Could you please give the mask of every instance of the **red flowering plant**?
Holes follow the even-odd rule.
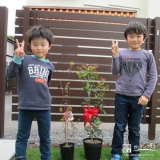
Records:
[[[102,130],[100,129],[100,125],[102,122],[101,118],[103,113],[106,117],[108,115],[104,109],[104,100],[107,96],[106,90],[107,91],[109,90],[109,86],[106,84],[106,80],[104,78],[100,77],[99,73],[95,70],[99,67],[96,65],[86,65],[88,64],[84,65],[80,66],[82,67],[78,67],[77,76],[78,74],[79,79],[83,80],[82,92],[83,91],[87,93],[87,99],[86,97],[82,103],[82,106],[84,110],[83,119],[84,117],[84,126],[90,138],[93,143],[94,138],[96,139],[100,137],[103,137]]]
[[[72,68],[74,65],[74,63],[72,62],[70,62],[70,67],[67,69],[68,73],[68,80],[65,85],[64,88],[61,81],[60,82],[60,87],[62,90],[62,95],[64,98],[63,97],[63,102],[60,107],[59,112],[63,113],[62,114],[61,122],[65,123],[64,124],[64,135],[65,143],[65,147],[69,147],[69,141],[68,143],[69,136],[73,138],[74,138],[74,131],[78,130],[77,129],[74,122],[73,121],[74,119],[72,111],[72,106],[70,105],[70,101],[69,96],[71,96],[70,85],[69,76],[70,78],[70,73],[72,73]],[[69,123],[72,130],[72,134],[69,134]]]

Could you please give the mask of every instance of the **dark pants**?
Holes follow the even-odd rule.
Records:
[[[111,154],[114,156],[116,154],[122,155],[122,146],[124,142],[123,139],[124,132],[126,131],[126,126],[128,122],[128,126],[129,134],[128,136],[129,144],[131,144],[131,149],[130,158],[138,156],[139,152],[140,153],[138,148],[140,145],[140,132],[139,134],[140,129],[140,125],[142,118],[144,107],[144,106],[138,104],[139,97],[123,96],[125,95],[116,94],[115,101],[115,124],[112,142],[112,147]]]
[[[51,160],[50,143],[51,142],[50,137],[50,123],[51,119],[50,110],[19,110],[18,121],[18,131],[16,141],[16,147],[15,159],[18,160],[26,160],[26,151],[28,139],[30,135],[31,125],[34,117],[35,118],[37,119],[38,128],[38,132],[40,139],[40,144],[41,160]]]

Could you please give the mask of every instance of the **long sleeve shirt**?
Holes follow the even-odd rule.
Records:
[[[150,98],[152,93],[153,93],[158,78],[156,65],[154,57],[152,53],[146,50],[134,50],[124,49],[119,51],[119,56],[115,58],[113,56],[112,60],[111,69],[113,75],[119,75],[119,77],[116,82],[116,93],[124,95],[133,96],[139,96],[144,95],[149,98]]]
[[[33,55],[25,55],[23,60],[20,58],[16,56],[15,55],[13,60],[7,68],[6,73],[6,77],[11,78],[18,78],[18,109],[39,110],[46,110],[50,109],[51,105],[52,98],[49,91],[49,85],[51,81],[52,74],[54,70],[54,66],[53,65],[49,60],[43,60],[38,58]]]

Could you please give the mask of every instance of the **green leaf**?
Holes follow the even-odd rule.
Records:
[[[107,118],[107,113],[104,109],[103,112]]]

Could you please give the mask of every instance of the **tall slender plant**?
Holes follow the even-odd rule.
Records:
[[[63,97],[63,102],[60,107],[59,112],[63,113],[62,114],[61,122],[64,122],[64,130],[65,146],[63,147],[69,147],[69,141],[68,143],[69,135],[69,123],[70,123],[72,128],[73,134],[71,134],[72,138],[75,138],[73,137],[74,135],[74,131],[78,130],[77,129],[74,122],[73,123],[74,118],[72,112],[72,106],[70,104],[70,99],[69,97],[71,96],[70,85],[70,75],[72,72],[72,68],[74,65],[74,63],[72,62],[70,62],[70,67],[67,69],[68,73],[68,80],[65,85],[64,88],[61,81],[60,82],[60,87],[62,90],[62,95],[64,98]]]
[[[83,116],[84,120],[84,126],[90,138],[93,143],[95,137],[96,140],[99,137],[103,137],[102,130],[100,129],[100,125],[102,122],[101,118],[103,113],[106,117],[108,115],[104,109],[104,100],[107,96],[106,90],[107,91],[109,90],[109,86],[106,84],[106,80],[99,75],[97,71],[98,66],[96,65],[90,65],[86,64],[79,67],[78,68],[77,74],[79,78],[79,79],[83,80],[82,91],[86,92],[87,94],[87,96],[82,103],[82,107],[84,107],[84,112]],[[89,124],[86,123],[89,122]]]

